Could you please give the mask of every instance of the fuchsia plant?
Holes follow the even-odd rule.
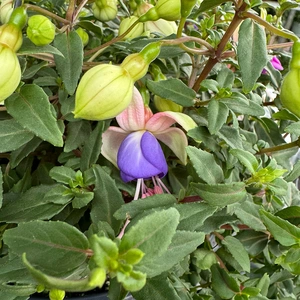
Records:
[[[176,122],[182,126],[187,131],[197,126],[196,123],[186,114],[170,111],[153,114],[150,108],[144,104],[142,97],[137,88],[134,87],[133,98],[129,106],[121,113],[116,118],[120,127],[110,126],[102,136],[103,141],[102,152],[103,156],[105,157],[120,169],[121,178],[125,183],[134,180],[138,180],[137,193],[139,192],[140,182],[144,179],[150,179],[154,177],[158,180],[167,174],[167,164],[161,147],[157,140],[160,140],[170,148],[184,165],[187,161],[187,156],[185,147],[188,145],[186,134],[180,129],[175,127],[170,127]]]

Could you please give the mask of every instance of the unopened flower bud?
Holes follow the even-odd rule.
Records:
[[[124,18],[121,22],[119,28],[119,35],[120,35],[127,31],[131,25],[135,23],[138,19],[138,17],[134,16],[130,16],[132,17]],[[138,23],[124,38],[125,39],[132,39],[141,36],[144,30],[143,25],[142,23]]]
[[[149,65],[159,54],[160,53],[161,43],[159,42],[154,42],[149,44],[142,49],[140,53],[131,54],[125,58],[121,65],[121,67],[125,69],[130,75],[134,81],[135,81],[141,78],[147,73]]]
[[[280,99],[284,107],[288,109],[293,113],[299,117],[300,117],[300,79],[299,81],[300,75],[300,40],[294,43],[292,50],[292,58],[290,64],[290,70],[283,79],[281,87],[280,95]]]
[[[144,25],[145,31],[149,31],[151,33],[159,33],[165,36],[168,36],[172,34],[176,34],[178,28],[175,22],[176,21],[167,21],[163,19],[158,19],[160,20],[145,22],[145,27]]]
[[[165,111],[182,112],[183,108],[182,106],[170,100],[162,98],[156,95],[154,97],[154,104],[158,111],[162,112]]]
[[[80,27],[79,26],[76,30],[77,34],[78,34],[82,41],[83,46],[86,46],[88,44],[89,40],[89,36],[87,32],[83,29]]]
[[[13,10],[13,0],[3,0],[1,1],[0,10],[0,20],[2,24],[4,24],[8,22]]]
[[[181,17],[186,18],[191,14],[193,8],[197,2],[197,0],[181,0]]]
[[[13,24],[20,30],[22,30],[25,25],[27,21],[27,16],[26,9],[22,6],[15,8],[12,13],[10,17],[8,22],[9,24]]]
[[[0,27],[0,44],[4,45],[8,47],[13,51],[16,52],[21,47],[23,40],[22,36],[22,32],[18,29],[18,27],[13,24],[8,23],[1,26]]]
[[[79,118],[91,120],[103,120],[115,117],[128,106],[132,98],[134,80],[133,80],[126,70],[119,66],[115,66],[110,64],[102,64],[87,71],[81,79],[78,86],[75,98],[75,110],[74,112],[75,118]]]
[[[150,9],[143,15],[139,18],[141,22],[151,21],[155,21],[159,19],[164,19],[168,21],[175,21],[180,19],[181,17],[181,1],[179,0],[158,0],[155,6]]]
[[[63,300],[65,296],[65,291],[56,289],[52,289],[51,291],[50,289],[49,295],[49,299],[52,300]]]
[[[103,285],[106,279],[106,273],[105,269],[97,267],[92,270],[89,276],[89,286],[93,287],[97,287],[101,288]]]
[[[0,104],[8,97],[13,93],[18,86],[21,78],[21,70],[19,62],[16,53],[10,48],[0,44],[0,67],[6,72],[2,72],[0,79]]]
[[[50,44],[54,39],[55,35],[55,25],[46,17],[42,15],[34,15],[28,19],[28,25],[27,30],[26,32],[29,39],[37,46],[42,46]]]
[[[114,0],[96,0],[92,6],[93,13],[96,18],[103,22],[105,22],[113,20],[117,15],[118,10],[117,6],[117,2]]]

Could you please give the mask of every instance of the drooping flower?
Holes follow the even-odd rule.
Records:
[[[275,56],[274,55],[270,61],[272,65],[274,68],[275,69],[280,71],[284,69],[283,68],[279,59]],[[263,69],[262,74],[268,74],[268,71],[265,69]]]
[[[142,179],[160,178],[167,174],[167,164],[158,139],[170,148],[183,164],[186,164],[187,157],[186,153],[187,139],[186,135],[181,129],[174,127],[170,127],[176,122],[182,126],[187,131],[197,126],[196,123],[186,114],[170,111],[153,114],[149,107],[144,105],[142,97],[138,90],[134,87],[133,98],[129,106],[120,114],[116,118],[120,127],[110,126],[103,134],[102,139],[103,143],[102,148],[102,154],[105,157],[121,170],[121,178],[126,182]]]

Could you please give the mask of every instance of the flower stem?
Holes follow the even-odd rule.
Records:
[[[70,24],[70,21],[63,18],[47,10],[35,5],[29,4],[25,4],[25,8],[27,9],[41,13],[44,15],[46,15],[56,20],[65,24]]]
[[[256,155],[267,154],[269,154],[273,152],[289,149],[295,147],[300,147],[300,137],[299,139],[293,142],[288,143],[275,146],[267,148],[262,149],[256,153]]]
[[[125,37],[139,22],[139,20],[137,20],[122,34],[107,42],[101,45],[90,50],[85,52],[85,55],[89,55],[99,51],[100,50],[109,46],[119,41]]]
[[[241,16],[246,18],[250,18],[254,20],[258,23],[263,26],[271,32],[275,34],[284,38],[289,39],[295,42],[296,41],[300,40],[299,39],[296,35],[291,32],[285,31],[278,28],[277,28],[266,21],[259,16],[247,11],[245,11],[241,13]]]

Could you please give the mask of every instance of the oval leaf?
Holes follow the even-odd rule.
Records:
[[[240,201],[244,200],[247,195],[245,188],[245,184],[242,182],[236,182],[228,184],[212,184],[192,183],[191,185],[194,191],[207,202],[211,205],[216,206],[223,207],[230,204]]]
[[[244,92],[247,93],[251,91],[260,75],[263,69],[266,65],[268,61],[266,45],[266,37],[265,32],[262,27],[254,22],[249,18],[244,20],[240,27],[239,32],[239,37],[237,50],[238,60],[241,71]]]
[[[18,122],[13,119],[9,119],[11,120],[5,120],[1,121],[0,132],[0,137],[1,141],[0,146],[0,152],[2,153],[15,150],[22,146],[31,140],[34,136],[34,134],[28,130],[22,127]]]
[[[14,94],[5,100],[5,105],[9,114],[12,115],[15,120],[24,127],[29,130],[42,139],[58,147],[62,147],[63,144],[62,133],[59,128],[57,121],[52,112],[48,97],[41,87],[33,84],[29,84],[22,87],[19,93]]]

